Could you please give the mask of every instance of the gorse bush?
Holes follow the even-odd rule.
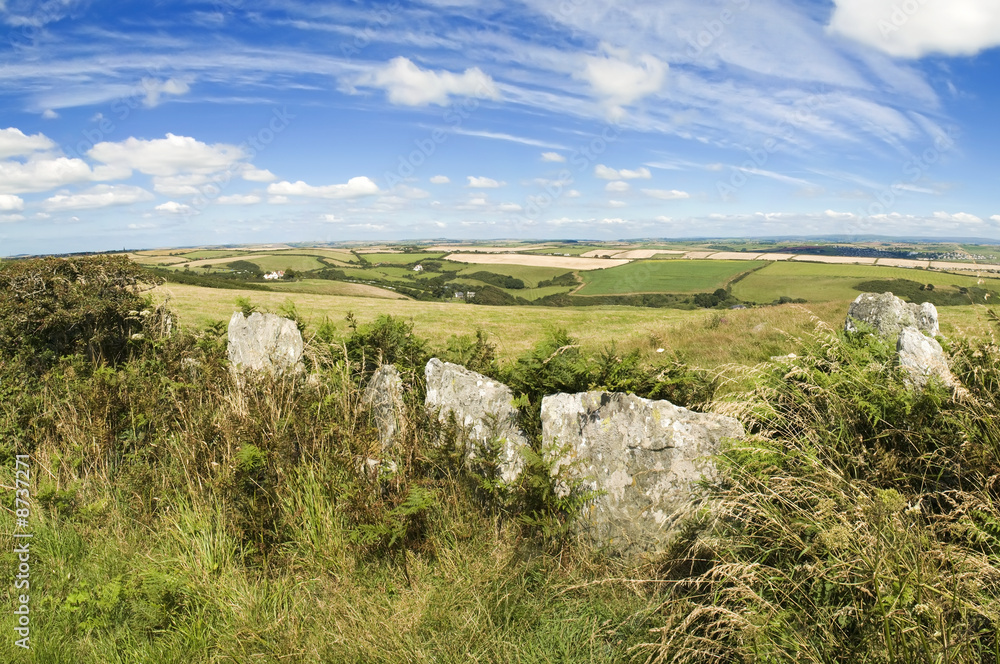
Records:
[[[0,357],[17,358],[39,370],[44,370],[62,355],[81,353],[91,358],[114,362],[125,356],[132,335],[140,333],[144,325],[139,312],[151,313],[149,301],[141,296],[142,290],[158,281],[124,257],[112,256],[74,258],[44,258],[9,261],[0,266]]]

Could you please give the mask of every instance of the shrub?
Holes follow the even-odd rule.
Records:
[[[0,266],[0,356],[18,357],[37,369],[48,368],[60,356],[83,352],[93,361],[116,362],[124,357],[132,335],[140,333],[143,327],[140,312],[151,307],[149,301],[141,296],[143,289],[159,282],[122,255],[66,258],[41,258],[11,261]]]

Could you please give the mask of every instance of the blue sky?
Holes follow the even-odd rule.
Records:
[[[996,166],[1000,135],[1000,0],[844,0],[795,3],[775,0],[531,0],[343,2],[0,0],[0,255],[202,244],[436,238],[617,238],[869,234],[1000,238],[1000,170]]]

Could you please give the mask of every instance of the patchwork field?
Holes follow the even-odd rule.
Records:
[[[599,270],[626,264],[627,260],[601,259],[595,259],[578,257],[514,254],[503,254],[483,255],[455,253],[444,257],[448,261],[494,265],[518,265],[560,268],[571,270]]]
[[[751,262],[703,261],[641,261],[608,270],[585,273],[581,275],[586,283],[576,294],[583,295],[603,295],[664,292],[677,293],[709,292],[723,287],[736,276],[764,264]]]

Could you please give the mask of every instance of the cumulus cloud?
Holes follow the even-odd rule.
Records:
[[[883,0],[835,0],[836,6],[830,21],[829,30],[897,57],[918,58],[933,53],[955,56],[969,56],[1000,44],[1000,4],[995,0],[950,0],[946,2]]]
[[[6,212],[23,210],[24,206],[24,201],[20,197],[3,193],[0,197],[0,211]]]
[[[450,178],[446,176],[442,175],[435,175],[428,180],[433,184],[446,184],[450,183]]]
[[[999,224],[1000,224],[1000,215],[991,215],[990,220]]]
[[[45,109],[41,115],[43,119],[51,120],[59,118],[59,114],[52,109]]]
[[[221,196],[215,200],[216,202],[223,205],[250,205],[260,203],[262,199],[259,195],[252,194],[248,195],[233,194],[235,195]]]
[[[626,207],[628,205],[624,201],[616,200],[609,200],[607,204],[611,207],[616,208]]]
[[[499,188],[503,183],[491,178],[485,177],[468,176],[468,187],[473,188]]]
[[[854,213],[848,212],[840,212],[829,209],[824,212],[824,214],[826,217],[834,219],[852,219],[855,217]]]
[[[272,182],[278,178],[273,173],[266,169],[258,169],[251,167],[244,170],[242,174],[242,178],[247,181],[267,183]]]
[[[0,159],[16,156],[26,156],[36,152],[54,149],[56,145],[52,140],[42,134],[26,135],[19,129],[11,127],[6,129],[0,129]]]
[[[690,198],[690,194],[684,191],[678,190],[650,189],[642,189],[643,193],[650,197],[662,200],[673,200],[686,199]]]
[[[24,162],[12,161],[0,162],[0,193],[15,194],[47,191],[71,184],[95,181],[121,179],[130,175],[129,170],[111,166],[104,166],[93,169],[83,160],[64,157],[47,157],[43,155],[33,157]]]
[[[564,156],[556,152],[543,152],[541,156],[543,161],[546,162],[563,163],[567,160]]]
[[[239,146],[223,144],[209,145],[193,138],[168,133],[164,139],[143,140],[131,137],[121,142],[102,142],[95,145],[88,153],[91,158],[106,164],[130,168],[146,174],[160,176],[171,176],[183,173],[196,173],[205,174],[221,172],[231,168],[248,156]]]
[[[424,106],[430,104],[444,106],[448,104],[452,95],[461,96],[475,96],[480,98],[499,99],[498,89],[493,79],[476,67],[467,69],[461,75],[443,70],[437,71],[422,69],[406,57],[396,57],[383,66],[363,74],[352,81],[355,86],[370,87],[385,90],[390,101],[395,104],[410,106]]]
[[[113,206],[124,205],[151,200],[154,195],[139,187],[128,185],[97,185],[88,190],[75,194],[58,194],[45,200],[42,206],[51,211],[90,209],[96,209]]]
[[[270,184],[266,192],[274,197],[283,197],[296,196],[329,199],[350,199],[373,195],[379,193],[379,188],[371,179],[365,176],[358,176],[350,179],[347,183],[322,186],[311,186],[302,181],[292,182],[286,181]]]
[[[983,220],[979,217],[975,215],[963,212],[955,213],[954,214],[941,211],[934,212],[934,218],[945,221],[967,224],[982,224]]]
[[[583,69],[575,76],[589,83],[595,95],[607,106],[609,115],[616,118],[624,114],[623,108],[646,96],[657,92],[662,88],[669,66],[652,55],[646,54],[635,57],[631,56],[627,50],[616,49],[606,44],[602,46],[604,54],[599,56],[585,56],[583,64]]]
[[[498,206],[498,210],[502,212],[519,212],[523,210],[522,206],[516,203],[503,203]]]
[[[620,180],[614,181],[608,183],[605,188],[605,191],[612,192],[624,192],[630,190],[630,185],[626,182]]]
[[[635,170],[624,169],[618,170],[599,163],[595,168],[594,175],[600,179],[613,180],[642,179],[651,179],[651,172],[645,167],[641,167]]]
[[[192,208],[187,205],[173,201],[169,201],[154,207],[156,211],[166,214],[187,214],[192,212]]]

